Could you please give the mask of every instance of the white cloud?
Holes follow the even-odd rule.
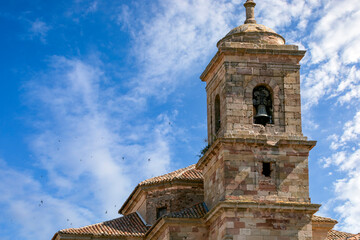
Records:
[[[336,197],[330,200],[339,216],[340,216],[340,222],[337,227],[349,232],[360,232],[360,225],[358,219],[360,212],[360,201],[358,197],[360,194],[360,184],[359,186],[360,178],[360,150],[358,147],[360,132],[360,112],[357,112],[352,120],[345,123],[342,135],[341,136],[333,135],[330,137],[332,149],[337,151],[327,158],[323,159],[324,167],[328,167],[332,165],[336,166],[337,170],[343,172],[345,176],[334,183]]]
[[[51,195],[43,191],[42,186],[44,184],[36,180],[30,174],[21,172],[14,170],[7,166],[3,160],[0,160],[0,205],[5,206],[2,215],[2,219],[7,219],[8,222],[13,222],[14,225],[21,225],[16,229],[17,233],[25,239],[50,239],[57,229],[58,226],[65,226],[69,227],[80,224],[91,223],[91,219],[94,219],[94,215],[87,209],[82,207],[81,204],[74,203]]]
[[[349,174],[347,178],[339,180],[335,183],[335,190],[338,195],[338,199],[342,200],[344,202],[338,205],[335,210],[339,213],[340,217],[340,223],[338,227],[342,228],[345,231],[357,233],[360,229],[359,214],[360,216],[360,201],[359,197],[360,191],[360,174],[358,168],[357,171],[353,171]],[[358,158],[356,164],[360,164],[359,157],[359,153],[356,153],[357,156],[350,156]]]
[[[48,31],[52,28],[45,23],[45,22],[38,19],[36,19],[36,20],[30,23],[30,27],[29,30],[30,36],[29,34],[30,39],[38,38],[43,42],[45,43],[46,42],[46,38]]]
[[[148,19],[146,14],[140,14],[137,12],[129,12],[129,7],[124,7],[118,19],[120,24],[125,24],[132,33],[135,47],[133,54],[137,59],[142,72],[132,82],[135,89],[130,93],[134,98],[138,99],[144,96],[155,96],[161,99],[167,96],[173,92],[176,86],[184,84],[177,79],[193,69],[194,71],[194,66],[199,67],[209,58],[216,48],[216,42],[228,32],[231,28],[228,23],[235,17],[234,12],[236,9],[234,3],[239,1],[229,1],[225,2],[202,0],[198,1],[184,0],[178,0],[174,1],[160,1],[160,5],[156,7],[155,15]],[[142,24],[130,26],[129,21],[135,22],[135,17]],[[146,17],[139,20],[138,15]],[[243,11],[240,11],[239,18],[243,15]],[[153,9],[147,5],[147,11]]]
[[[314,25],[310,37],[306,37],[311,59],[306,66],[310,73],[306,75],[303,81],[305,87],[303,97],[305,101],[305,106],[308,107],[317,103],[321,97],[336,97],[342,94],[346,94],[338,102],[350,101],[348,100],[356,94],[357,89],[347,87],[349,81],[358,82],[358,74],[355,80],[351,75],[356,69],[353,64],[358,63],[360,56],[360,52],[355,50],[358,48],[358,40],[360,36],[360,31],[357,26],[360,22],[360,2],[355,0],[344,0],[340,6],[337,1],[330,0],[322,2],[322,7],[317,8],[317,15],[319,19]],[[346,93],[351,90],[353,93]]]
[[[91,62],[61,57],[52,57],[50,70],[39,75],[29,82],[25,88],[28,92],[27,99],[32,107],[36,109],[34,123],[39,133],[31,136],[28,140],[34,153],[37,167],[46,171],[46,182],[37,182],[28,174],[17,172],[9,168],[1,176],[1,183],[2,201],[9,206],[7,214],[20,217],[13,220],[31,237],[27,239],[49,239],[61,226],[72,227],[77,227],[112,218],[117,217],[117,211],[135,185],[141,180],[147,177],[159,175],[169,171],[170,163],[170,144],[173,140],[170,122],[175,115],[169,116],[164,113],[154,120],[149,119],[138,122],[134,121],[142,112],[129,114],[120,108],[129,104],[122,98],[121,93],[101,69],[102,63],[98,60]],[[42,231],[34,226],[36,221],[27,221],[40,218],[51,223]],[[49,207],[43,211],[36,211],[41,200]],[[6,184],[12,179],[18,179],[14,184]],[[72,226],[68,225],[66,219],[71,219]],[[20,191],[12,191],[13,187]],[[22,207],[28,209],[21,212]],[[57,213],[62,210],[61,216]],[[51,220],[58,217],[57,221]],[[123,104],[115,107],[119,103]],[[24,188],[28,189],[22,192]]]
[[[117,20],[130,31],[133,38],[133,54],[137,61],[139,74],[126,86],[130,89],[118,89],[102,68],[102,62],[87,62],[79,59],[58,57],[52,59],[52,69],[30,82],[28,87],[31,91],[32,104],[39,108],[38,113],[44,121],[37,122],[40,132],[29,140],[38,159],[38,166],[46,170],[49,182],[45,184],[36,182],[30,177],[20,174],[19,184],[35,191],[34,198],[41,198],[65,211],[64,216],[69,215],[68,209],[73,210],[74,225],[87,224],[90,218],[105,217],[104,212],[123,202],[138,179],[160,174],[168,170],[171,162],[171,146],[173,131],[168,123],[174,117],[163,113],[155,120],[139,119],[150,97],[164,99],[183,83],[189,72],[202,67],[216,50],[216,43],[232,28],[242,23],[244,19],[243,1],[187,0],[164,1],[142,10],[144,14],[135,13],[130,7],[124,6]],[[290,42],[297,42],[309,49],[303,82],[303,101],[307,110],[325,99],[335,98],[340,105],[346,103],[358,96],[358,84],[359,74],[355,65],[360,59],[358,42],[360,31],[357,26],[359,22],[359,0],[344,0],[340,12],[338,1],[312,0],[307,1],[263,0],[257,6],[258,22],[289,35]],[[359,154],[356,150],[349,152],[345,145],[349,141],[358,141],[357,117],[345,126],[343,134],[332,141],[332,149],[340,151],[330,156],[325,156],[326,166],[335,165],[350,176],[335,183],[338,199],[342,201],[337,209],[345,221],[344,229],[358,229],[352,213],[340,206],[348,206],[355,214],[359,205],[350,198],[351,188],[359,177],[354,173]],[[50,28],[44,21],[36,20],[29,31],[44,41]],[[52,214],[57,215],[56,209],[34,216],[52,221]],[[16,213],[17,206],[27,206],[30,211],[36,211],[28,203],[15,203],[9,210]],[[24,228],[24,232],[32,229],[32,223],[19,222]],[[86,9],[90,12],[99,10],[96,1]],[[44,189],[50,187],[57,197],[47,194]],[[312,126],[320,126],[310,119],[304,122]],[[115,216],[116,211],[108,211],[107,217]],[[13,176],[8,173],[4,173],[5,179]],[[288,31],[290,26],[296,26],[296,30]]]
[[[86,10],[86,14],[96,12],[98,9],[98,2],[96,1],[94,1],[90,3],[90,5]]]

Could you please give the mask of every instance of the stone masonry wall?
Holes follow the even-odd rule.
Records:
[[[152,225],[156,222],[156,214],[157,208],[166,207],[168,212],[176,212],[202,202],[204,201],[204,192],[202,183],[198,183],[198,184],[174,186],[168,185],[160,186],[156,188],[149,190],[147,194],[146,207],[146,222]]]
[[[309,196],[308,163],[308,154],[309,150],[301,146],[273,146],[265,144],[247,143],[241,144],[237,142],[237,144],[231,143],[221,143],[217,153],[213,155],[203,170],[205,195],[205,201],[210,210],[216,204],[224,199],[250,201],[275,201],[298,202],[310,202]],[[270,162],[271,172],[269,177],[264,176],[262,173],[263,162]]]
[[[205,167],[203,171],[204,181],[204,201],[209,209],[216,205],[220,201],[225,200],[225,179],[223,155],[223,151],[217,151],[216,154],[212,155],[208,163]]]
[[[174,225],[170,226],[170,236],[169,240],[185,240],[183,239],[190,240],[208,240],[208,230],[206,227],[200,226],[194,226],[190,224],[177,224],[179,225]]]
[[[299,57],[294,57],[290,55],[252,54],[243,54],[245,55],[227,56],[222,58],[222,65],[210,72],[211,78],[207,83],[208,123],[208,128],[209,144],[219,137],[238,137],[244,135],[254,135],[258,134],[296,136],[302,137],[300,91]],[[273,100],[273,124],[267,124],[265,127],[261,125],[253,123],[254,115],[254,110],[252,98],[253,89],[260,85],[264,85],[271,91]],[[214,123],[215,119],[214,112],[214,103],[216,94],[220,94],[221,104],[221,128],[219,132],[215,133]]]
[[[207,113],[208,120],[207,118],[208,124],[208,142],[211,143],[214,141],[217,136],[221,136],[224,135],[224,129],[225,131],[224,125],[226,121],[225,115],[226,103],[225,99],[226,95],[225,88],[225,82],[220,80],[225,78],[225,76],[226,72],[224,67],[223,67],[219,69],[219,70],[214,77],[215,78],[219,81],[215,81],[210,90],[208,90],[207,105],[207,109],[208,115]],[[214,105],[216,95],[219,95],[220,99],[220,112],[221,110],[220,117],[221,127],[218,132],[216,132],[215,127],[215,103]]]
[[[251,208],[247,209],[232,208],[228,208],[222,212],[211,222],[209,232],[209,239],[214,240],[296,240],[312,240],[311,215],[303,212],[274,210],[268,209],[255,209]]]
[[[204,240],[209,240],[208,235],[208,228],[203,222],[203,220],[199,219],[165,219],[159,224],[164,224],[159,228],[157,233],[153,235],[151,234],[146,237],[146,240]]]

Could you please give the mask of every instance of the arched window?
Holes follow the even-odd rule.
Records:
[[[219,95],[216,95],[215,100],[215,133],[217,133],[221,126],[220,109],[220,99]]]
[[[254,123],[257,124],[261,124],[265,126],[267,124],[271,124],[273,123],[272,98],[271,93],[267,87],[263,86],[259,86],[253,89],[253,95],[254,117]]]

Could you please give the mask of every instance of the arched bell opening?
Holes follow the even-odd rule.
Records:
[[[260,86],[255,87],[253,91],[253,113],[254,118],[253,120],[255,124],[260,124],[264,126],[266,126],[266,124],[273,124],[273,96],[272,91],[269,86],[262,85],[258,85]]]
[[[217,94],[215,98],[215,135],[218,132],[221,126],[221,122],[220,109],[220,98],[218,94]]]

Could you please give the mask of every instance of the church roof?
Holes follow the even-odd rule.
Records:
[[[182,182],[195,183],[201,183],[203,182],[203,178],[202,171],[195,168],[197,164],[194,164],[187,167],[179,169],[169,173],[148,179],[145,180],[139,183],[130,195],[118,212],[121,214],[127,214],[123,210],[131,200],[136,192],[143,187],[149,186],[166,183],[174,182],[178,181]]]
[[[360,240],[360,233],[358,234],[356,234],[352,236],[347,238],[347,240]]]
[[[57,235],[80,235],[92,237],[97,237],[101,236],[110,237],[144,237],[147,232],[150,228],[135,211],[125,216],[108,221],[79,228],[72,228],[60,230],[53,238],[55,240]],[[138,184],[137,188],[140,186],[157,185],[155,184],[170,182],[178,180],[183,181],[196,182],[203,181],[202,171],[195,168],[195,164],[157,177],[155,177],[148,179]],[[188,218],[199,219],[204,217],[208,211],[207,205],[203,202],[177,212],[172,212],[162,216],[165,218]],[[330,230],[327,236],[326,240],[360,240],[360,234],[357,235],[349,233],[334,230]],[[337,223],[337,221],[333,219],[314,215],[311,220],[314,222],[322,222]]]
[[[118,237],[116,236],[139,237],[143,237],[149,228],[143,221],[137,213],[132,213],[128,215],[108,221],[79,228],[70,228],[61,230],[52,238],[55,239],[58,234],[64,235],[69,234],[92,236],[113,236]]]
[[[320,217],[320,216],[313,215],[312,217],[312,221],[315,222],[326,222],[333,223],[337,223],[337,221],[333,219],[324,217]]]
[[[359,236],[349,233],[343,232],[335,230],[330,230],[328,233],[326,240],[351,240],[356,240],[358,239],[352,237],[357,236]]]
[[[53,240],[57,238],[55,237],[60,234],[63,235],[80,235],[97,237],[101,236],[104,237],[108,236],[115,237],[143,237],[149,229],[151,227],[146,225],[138,214],[135,212],[128,215],[108,221],[83,227],[77,228],[70,228],[61,230],[53,236]],[[198,219],[203,217],[208,211],[205,203],[200,203],[188,208],[184,209],[178,212],[170,213],[162,217],[169,218],[193,218]]]
[[[143,181],[143,182],[139,183],[139,186],[142,186],[156,184],[166,182],[170,182],[178,180],[189,181],[193,182],[194,181],[203,181],[203,178],[202,171],[195,168],[195,164],[194,164],[185,168],[179,169],[175,171],[168,173],[167,174],[155,177]]]
[[[263,25],[257,23],[255,19],[254,9],[256,4],[253,0],[247,0],[244,5],[246,9],[246,20],[244,24],[233,29],[222,39],[217,43],[218,48],[222,43],[227,42],[240,42],[261,44],[280,45],[285,45],[285,39],[280,35],[270,28]]]
[[[202,218],[208,211],[208,210],[205,203],[204,202],[195,205],[189,208],[184,209],[178,212],[175,212],[167,214],[165,217],[176,218]]]

